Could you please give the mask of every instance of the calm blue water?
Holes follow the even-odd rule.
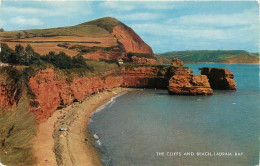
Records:
[[[259,81],[259,65],[215,64],[195,64],[193,65],[188,65],[197,75],[199,71],[195,69],[202,67],[220,67],[227,68],[235,74],[235,78],[237,85],[237,91],[214,91],[214,96],[171,96],[164,90],[148,90],[128,93],[116,98],[101,111],[93,115],[93,122],[88,127],[101,138],[96,144],[105,154],[102,159],[104,164],[116,166],[173,166],[171,165],[184,166],[246,166],[258,164],[258,154],[259,144],[258,140],[259,130],[259,112],[260,108]],[[211,152],[212,155],[217,152],[230,152],[233,156],[199,156],[196,152]],[[193,152],[194,156],[184,156],[184,152]],[[243,156],[235,156],[235,152],[239,152]]]

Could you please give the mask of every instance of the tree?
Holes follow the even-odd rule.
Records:
[[[9,47],[6,43],[1,43],[1,47],[0,60],[1,61],[5,63],[8,63],[11,53],[12,55],[13,50],[10,48]]]
[[[20,45],[16,45],[15,47],[15,51],[18,63],[21,64],[25,64],[26,62],[25,51],[23,46],[19,44]]]
[[[4,29],[2,28],[0,28],[0,32],[4,32]]]
[[[34,50],[31,45],[28,44],[25,48],[24,58],[25,60],[25,65],[30,65],[34,63],[40,59],[40,55],[34,51]]]
[[[22,35],[20,32],[16,35],[17,37],[17,39],[21,39]]]

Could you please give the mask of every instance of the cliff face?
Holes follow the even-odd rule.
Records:
[[[37,117],[37,120],[40,122],[44,121],[59,107],[70,104],[74,101],[80,101],[94,93],[96,93],[105,89],[111,89],[120,86],[123,80],[122,77],[115,77],[109,76],[102,79],[101,77],[96,77],[86,78],[88,77],[80,78],[76,78],[70,83],[66,82],[66,80],[57,80],[53,69],[47,69],[41,71],[29,80],[29,84],[32,91],[36,95],[36,100],[39,104],[39,106],[35,108],[31,108]]]
[[[42,122],[48,119],[57,108],[65,106],[70,104],[74,101],[80,101],[89,96],[95,93],[97,93],[106,89],[111,89],[117,87],[147,88],[155,88],[166,89],[168,84],[169,76],[169,67],[165,67],[161,68],[149,66],[144,66],[142,67],[134,67],[129,69],[123,68],[118,74],[117,72],[118,76],[112,76],[114,72],[107,73],[108,76],[99,77],[95,77],[87,78],[89,77],[77,78],[73,79],[73,81],[69,83],[65,79],[60,80],[56,79],[56,75],[53,69],[48,69],[38,72],[35,76],[30,78],[29,85],[36,98],[34,101],[40,104],[36,107],[31,109],[37,117],[38,122]]]
[[[207,76],[201,75],[193,75],[191,70],[188,68],[178,68],[172,67],[171,69],[173,73],[173,76],[170,78],[169,83],[168,90],[169,94],[174,95],[211,95],[213,94],[213,90],[212,90],[208,81]]]
[[[117,40],[121,43],[127,53],[129,52],[138,53],[142,53],[154,55],[153,54],[152,48],[143,41],[131,28],[124,25],[118,25],[113,28],[113,32],[112,34],[116,36]]]
[[[226,69],[204,68],[200,69],[203,75],[193,75],[191,70],[186,67],[165,66],[153,65],[135,65],[133,64],[128,66],[124,66],[119,70],[111,71],[99,76],[91,77],[82,77],[74,78],[70,83],[64,79],[58,79],[53,69],[48,68],[40,71],[34,76],[30,78],[28,83],[30,88],[35,95],[35,99],[32,99],[33,103],[38,103],[33,105],[31,109],[37,117],[38,122],[42,122],[48,119],[57,108],[70,104],[75,101],[80,101],[89,96],[95,93],[97,93],[106,89],[111,89],[117,87],[142,88],[149,88],[168,89],[169,94],[176,95],[212,95],[214,91],[210,88],[227,89],[235,89],[236,85],[234,79],[234,75]],[[18,92],[9,85],[2,84],[0,87],[1,92],[0,95],[0,105],[5,108],[10,108],[15,105],[19,98]]]
[[[170,75],[169,70],[168,72],[169,67],[162,67],[162,68],[150,66],[141,66],[137,67],[133,67],[129,69],[128,68],[124,68],[122,69],[122,73],[124,80],[122,87],[139,88],[153,88],[166,89],[168,85],[169,76],[167,75]]]
[[[236,90],[236,82],[234,81],[234,77],[233,73],[228,70],[229,69],[215,68],[200,68],[201,72],[202,75],[206,75],[208,77],[210,84],[213,89],[226,90]]]

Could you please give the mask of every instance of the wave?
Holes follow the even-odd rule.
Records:
[[[95,145],[97,149],[98,147],[99,151],[103,152],[103,157],[102,155],[101,161],[105,166],[110,165],[111,165],[112,161],[112,159],[108,156],[106,147],[102,144],[100,137],[99,137],[96,133],[92,134],[95,140]],[[111,98],[110,101],[109,101],[95,110],[95,111],[90,114],[90,120],[89,123],[93,122],[92,118],[93,114],[97,113],[103,110],[103,109],[112,107],[113,104],[116,103],[116,98],[117,98],[127,93],[127,91],[122,93],[121,93],[116,96]]]
[[[92,136],[96,139],[99,140],[100,138],[96,133]]]
[[[102,143],[99,136],[95,133],[94,132],[93,136],[95,140],[95,143],[99,146],[97,147],[102,147]]]
[[[98,140],[95,142],[99,145],[97,146],[102,146],[102,142],[99,140]]]
[[[97,110],[93,112],[89,115],[92,117],[92,115],[101,111],[105,108],[109,108],[113,106],[112,105],[116,102],[115,99],[127,93],[128,92],[124,92],[120,94],[119,94],[116,96],[111,98],[110,101],[109,101],[103,105],[96,109]],[[92,122],[92,119],[90,119],[90,122]]]

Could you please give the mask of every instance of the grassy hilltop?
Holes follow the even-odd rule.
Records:
[[[8,31],[4,32],[0,32],[0,40],[6,43],[13,49],[15,48],[15,45],[20,44],[24,46],[27,44],[31,45],[38,54],[44,55],[52,51],[59,52],[61,51],[65,53],[70,56],[74,56],[80,53],[84,48],[83,52],[87,52],[96,51],[93,49],[104,48],[117,47],[118,45],[117,40],[111,32],[111,29],[115,26],[123,24],[116,19],[108,17],[99,19],[74,26],[55,28],[43,29],[30,30]]]
[[[12,31],[0,32],[0,40],[6,43],[10,47],[14,50],[16,45],[20,44],[25,47],[29,43],[35,51],[41,55],[45,55],[52,51],[57,53],[59,52],[63,52],[72,57],[74,56],[81,55],[85,58],[97,60],[104,59],[108,60],[122,58],[128,53],[133,53],[150,54],[153,58],[153,53],[151,48],[129,27],[118,20],[114,18],[110,17],[105,17],[73,26],[56,28]]]
[[[159,54],[156,56],[164,57],[170,59],[174,58],[178,58],[185,62],[186,63],[199,63],[204,62],[223,63],[259,63],[259,55],[256,53],[252,53],[242,50],[197,50],[191,51],[176,51]]]

